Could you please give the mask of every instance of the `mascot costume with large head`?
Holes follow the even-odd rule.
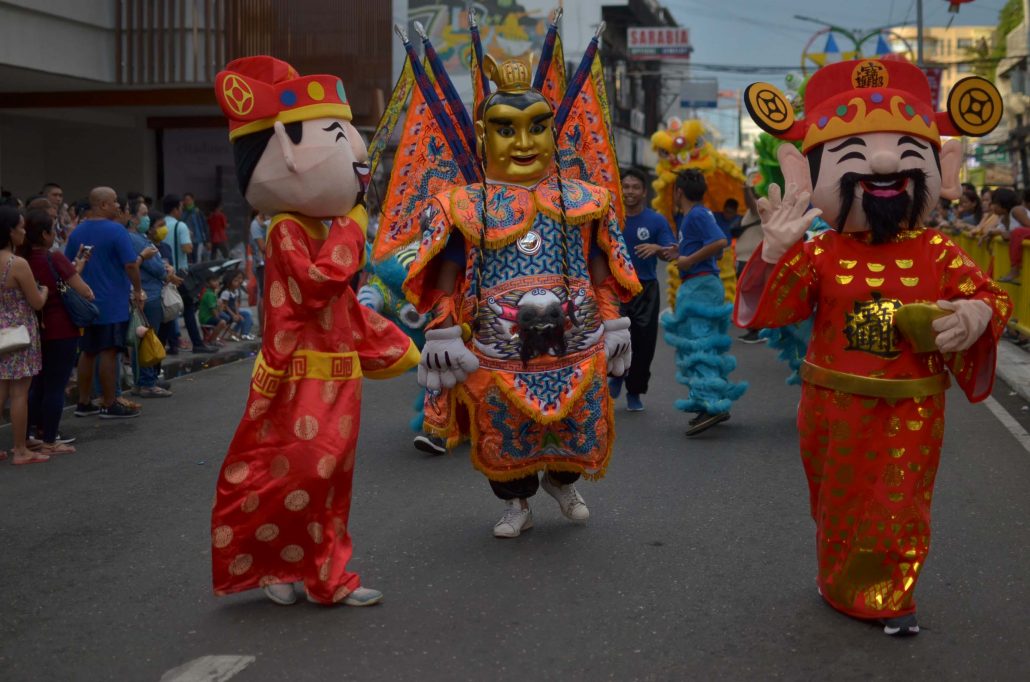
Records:
[[[266,237],[265,314],[262,349],[255,363],[246,410],[220,471],[212,520],[214,590],[222,595],[263,586],[270,599],[284,605],[295,601],[293,582],[302,582],[310,600],[324,604],[366,605],[379,601],[381,592],[361,587],[358,575],[346,570],[352,547],[348,524],[360,410],[361,379],[394,377],[413,367],[420,357],[412,341],[389,321],[358,303],[350,282],[364,264],[367,217],[362,202],[368,175],[366,147],[351,120],[351,110],[342,80],[330,75],[300,76],[289,64],[269,56],[237,59],[216,76],[216,95],[229,124],[240,190],[253,208],[274,217]]]
[[[738,326],[773,327],[804,321],[814,313],[813,335],[799,373],[803,382],[798,421],[801,453],[809,487],[811,513],[817,528],[818,588],[829,605],[856,618],[882,619],[887,635],[918,633],[914,591],[929,550],[931,502],[944,431],[945,393],[952,376],[972,402],[988,398],[994,381],[996,347],[1012,308],[1008,297],[948,237],[922,225],[939,198],[958,198],[961,141],[942,137],[987,135],[1001,119],[1001,99],[991,82],[975,77],[960,80],[948,95],[946,112],[935,112],[926,76],[918,67],[901,60],[867,59],[834,64],[817,71],[806,85],[804,119],[796,119],[786,98],[772,85],[757,82],[746,90],[745,100],[752,118],[770,134],[801,145],[783,144],[778,151],[787,191],[773,184],[759,204],[764,238],[739,281],[735,315]],[[805,232],[820,213],[832,229],[806,242]]]

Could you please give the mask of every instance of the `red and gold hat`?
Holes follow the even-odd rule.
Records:
[[[763,130],[781,139],[802,142],[802,152],[834,139],[874,132],[905,133],[923,138],[939,147],[941,136],[982,136],[992,131],[1001,120],[1003,109],[1001,96],[991,82],[978,76],[961,79],[948,94],[946,112],[934,112],[928,79],[920,67],[903,60],[886,58],[848,61],[829,65],[815,72],[805,88],[804,119],[796,119],[788,99],[779,89],[767,83],[754,83],[745,90],[744,101],[751,117]]]
[[[272,127],[276,121],[286,123],[321,118],[353,119],[351,110],[341,78],[330,75],[300,76],[292,66],[281,60],[268,56],[252,56],[231,61],[216,77],[215,87],[217,100],[229,122],[229,137],[231,141],[238,137]]]

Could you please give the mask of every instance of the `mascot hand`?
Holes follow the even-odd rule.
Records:
[[[816,217],[822,214],[821,209],[814,208],[806,211],[810,198],[810,192],[798,193],[796,185],[788,185],[786,196],[781,198],[781,188],[775,184],[770,184],[767,198],[760,198],[757,203],[764,237],[762,251],[762,259],[769,264],[776,264],[783,255],[795,244],[802,239]]]
[[[952,301],[941,300],[936,303],[940,308],[954,312],[933,321],[932,325],[937,334],[936,343],[940,351],[946,353],[964,351],[971,347],[982,335],[993,315],[992,308],[982,301],[975,299],[959,299]]]
[[[630,321],[627,316],[604,322],[604,340],[609,373],[617,377],[622,376],[628,371],[632,356],[630,330]]]
[[[464,382],[470,374],[479,368],[479,360],[462,342],[462,330],[459,325],[447,328],[426,331],[426,342],[421,353],[421,359],[418,369],[418,384],[431,391],[438,391],[444,388],[452,388],[458,383]]]

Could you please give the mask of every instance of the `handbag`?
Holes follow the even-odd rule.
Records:
[[[141,367],[151,367],[159,364],[166,358],[166,353],[164,345],[158,338],[153,329],[148,327],[146,334],[139,341],[139,345],[138,362]]]
[[[169,283],[162,288],[161,296],[161,300],[163,315],[163,322],[169,322],[176,319],[184,311],[184,301],[176,286]]]
[[[74,326],[82,328],[92,325],[100,314],[99,308],[65,283],[54,268],[50,253],[47,253],[47,262],[56,283],[56,287],[62,302]]]
[[[25,325],[19,325],[14,327],[0,328],[0,355],[19,351],[28,348],[31,344],[31,338],[28,329]]]

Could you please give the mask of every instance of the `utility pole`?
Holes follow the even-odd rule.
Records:
[[[923,11],[923,0],[916,0],[917,32],[917,64],[920,68],[924,68],[924,34]]]

